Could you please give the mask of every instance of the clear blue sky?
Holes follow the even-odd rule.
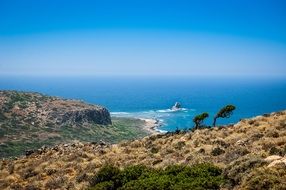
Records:
[[[282,0],[140,0],[76,0],[0,0],[0,75],[7,75],[157,75],[185,75],[189,76],[204,75],[226,76],[230,75],[243,76],[284,76],[286,72],[286,1]]]

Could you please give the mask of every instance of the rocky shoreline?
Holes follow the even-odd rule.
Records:
[[[162,133],[162,131],[161,133],[159,129],[158,131],[158,127],[162,126],[161,125],[159,121],[160,120],[155,119],[145,118],[139,118],[139,119],[144,121],[145,122],[145,126],[144,124],[143,129],[149,133],[151,135],[156,135]]]

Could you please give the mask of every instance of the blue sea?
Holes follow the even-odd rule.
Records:
[[[211,77],[207,78],[199,77],[0,77],[0,90],[14,90],[38,92],[53,96],[59,96],[65,98],[79,99],[89,103],[99,104],[108,108],[113,116],[123,117],[153,118],[158,119],[162,125],[159,129],[163,131],[172,131],[177,128],[182,129],[190,128],[194,125],[192,121],[194,116],[203,112],[207,112],[211,115],[204,123],[211,126],[213,117],[220,108],[228,104],[233,104],[237,108],[231,117],[226,119],[218,119],[218,124],[228,124],[237,122],[242,118],[247,118],[262,114],[286,109],[286,79],[246,78],[237,78],[233,77],[225,78]],[[175,112],[170,110],[175,102],[181,102],[183,110]]]

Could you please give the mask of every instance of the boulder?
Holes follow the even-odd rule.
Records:
[[[278,155],[273,155],[271,156],[267,156],[269,157],[265,158],[265,161],[270,162],[277,160],[283,159],[282,158],[282,157]]]
[[[25,153],[26,156],[29,156],[33,154],[34,153],[36,152],[33,150],[26,150]]]
[[[271,156],[267,156],[269,157],[265,158],[265,161],[269,162],[270,164],[269,163],[267,167],[273,167],[280,164],[285,164],[286,166],[286,157],[282,157],[277,155],[273,155]]]

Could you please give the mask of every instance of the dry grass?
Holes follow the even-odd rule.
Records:
[[[53,149],[48,149],[41,154],[34,154],[28,157],[22,157],[15,160],[4,160],[0,162],[0,189],[58,189],[87,189],[90,179],[103,165],[112,163],[117,166],[122,167],[134,164],[142,164],[156,168],[165,167],[171,164],[182,164],[191,165],[206,162],[211,162],[223,168],[226,174],[232,181],[227,188],[246,188],[251,189],[252,186],[247,181],[255,182],[255,180],[248,180],[257,174],[262,179],[262,174],[264,170],[271,170],[271,175],[275,173],[274,169],[262,169],[270,164],[263,160],[272,154],[284,156],[286,152],[286,111],[250,119],[246,119],[232,126],[197,130],[193,132],[182,132],[178,134],[169,133],[164,135],[149,136],[139,140],[127,141],[111,145],[103,145],[88,143],[75,143],[64,146],[60,145]]]

